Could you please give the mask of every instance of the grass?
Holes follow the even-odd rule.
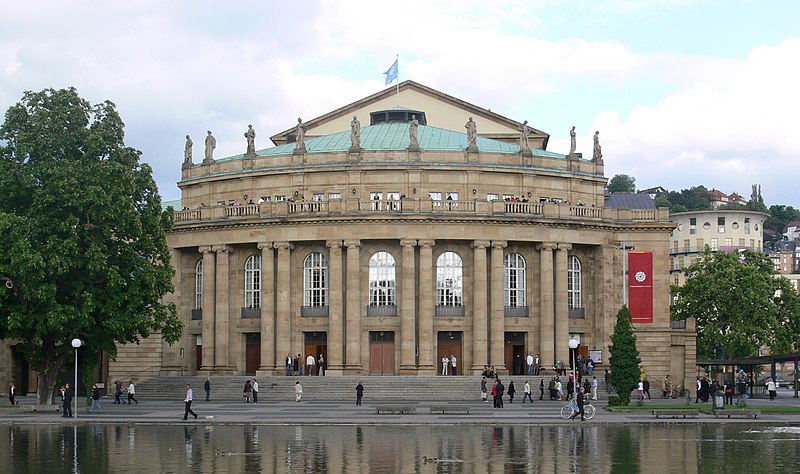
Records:
[[[688,405],[683,404],[653,403],[649,403],[641,405],[634,402],[627,406],[622,406],[608,407],[609,411],[631,412],[642,411],[648,411],[656,409],[682,410],[681,409],[693,410],[697,409],[702,410],[713,410],[713,403],[702,403],[696,404],[692,403]],[[734,410],[755,409],[767,413],[800,413],[800,407],[792,406],[763,406],[765,405],[753,406],[752,404],[745,407],[741,407],[734,405],[726,405],[724,410]]]

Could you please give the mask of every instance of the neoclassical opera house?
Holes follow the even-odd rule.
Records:
[[[579,340],[577,353],[599,359],[598,370],[607,367],[610,338],[624,294],[626,247],[651,255],[652,313],[648,321],[635,323],[643,366],[652,377],[686,378],[694,373],[695,343],[693,327],[671,327],[669,319],[669,235],[672,228],[666,209],[656,209],[651,201],[607,201],[602,155],[547,152],[549,134],[411,81],[390,88],[272,136],[271,148],[248,147],[247,154],[185,161],[179,185],[182,192],[168,240],[176,270],[174,300],[186,327],[182,341],[169,347],[155,335],[137,346],[122,347],[109,375],[134,373],[134,367],[157,366],[159,374],[284,374],[286,354],[323,355],[328,374],[434,375],[444,354],[457,356],[459,373],[475,374],[491,363],[502,373],[513,370],[515,357],[539,353],[544,367],[571,360],[570,338]],[[202,143],[194,153],[202,158]],[[468,132],[473,122],[478,134]]]

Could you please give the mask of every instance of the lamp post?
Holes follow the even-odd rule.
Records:
[[[573,387],[575,387],[575,393],[577,393],[577,385],[575,356],[575,351],[579,345],[579,341],[575,337],[571,337],[568,342],[568,345],[570,349],[572,361],[572,373]]]
[[[78,338],[74,338],[71,342],[72,347],[75,349],[75,367],[74,388],[73,386],[74,393],[75,407],[74,414],[74,418],[77,418],[78,408],[77,384],[78,378],[78,348],[82,346],[82,341]]]

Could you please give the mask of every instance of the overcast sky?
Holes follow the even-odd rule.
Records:
[[[114,101],[126,125],[126,143],[142,151],[144,160],[152,165],[163,199],[177,199],[185,134],[190,134],[201,151],[205,130],[213,130],[218,144],[215,156],[221,157],[244,152],[247,123],[255,125],[257,149],[272,146],[267,137],[292,126],[298,116],[308,120],[385,88],[382,75],[399,54],[399,80],[410,79],[550,133],[549,151],[568,153],[570,126],[577,126],[578,151],[590,156],[593,131],[599,130],[608,178],[620,172],[634,176],[639,189],[660,185],[674,191],[700,184],[749,197],[752,184],[760,183],[766,204],[800,205],[797,183],[800,160],[800,2],[793,0],[645,0],[407,1],[399,2],[331,0],[276,2],[128,0],[124,2],[5,0],[0,15],[0,109],[3,113],[27,91],[74,86],[89,102]]]

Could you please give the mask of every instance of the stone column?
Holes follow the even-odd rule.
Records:
[[[487,254],[486,249],[490,246],[490,241],[474,241],[472,245],[473,251],[473,296],[472,300],[473,344],[473,362],[471,367],[473,374],[481,374],[484,365],[488,363],[488,336],[489,332],[487,316],[488,306],[487,267]]]
[[[417,298],[415,282],[415,247],[418,241],[405,239],[400,241],[402,252],[401,261],[400,304],[401,360],[400,375],[412,375],[417,373],[416,358],[416,304]]]
[[[279,353],[276,358],[275,347],[275,311],[274,248],[271,242],[258,243],[258,247],[261,251],[261,287],[262,295],[261,299],[260,354],[260,366],[257,372],[258,376],[271,375],[278,375],[285,373],[283,359]]]
[[[276,242],[272,245],[277,249],[278,256],[276,280],[276,316],[275,333],[276,357],[278,361],[285,361],[287,354],[291,354],[291,346],[290,342],[292,317],[291,312],[291,302],[290,297],[291,293],[290,268],[291,270],[290,252],[293,247],[289,242]]]
[[[543,243],[537,246],[540,253],[540,347],[540,352],[542,367],[549,368],[553,367],[555,363],[554,340],[554,298],[553,275],[553,251],[557,245],[551,243]]]
[[[215,346],[215,323],[216,301],[216,255],[213,251],[211,246],[201,246],[199,249],[203,256],[203,291],[202,314],[202,366],[200,369],[208,374],[213,370],[215,363],[214,344]]]
[[[490,327],[490,363],[494,365],[497,371],[502,371],[506,370],[504,357],[505,320],[503,290],[503,256],[507,243],[503,241],[493,241],[491,252],[491,276],[490,289],[491,293],[490,298],[491,304]]]
[[[567,265],[568,253],[571,248],[570,244],[559,243],[555,257],[554,293],[555,297],[555,349],[556,360],[561,360],[563,364],[571,364],[568,342],[569,340],[569,325],[567,287]]]
[[[230,256],[231,248],[226,245],[213,246],[217,256],[216,287],[217,293],[216,297],[215,340],[214,350],[215,354],[215,372],[220,373],[227,373],[232,370],[230,363],[230,276]]]
[[[342,281],[344,280],[342,260],[342,241],[328,241],[326,244],[329,249],[329,325],[327,339],[327,368],[326,373],[330,375],[341,375],[344,367],[343,362],[344,345],[343,340],[343,286]]]
[[[345,371],[352,373],[360,373],[362,368],[361,353],[361,305],[360,257],[360,243],[357,239],[343,242],[347,249],[346,253],[347,263],[346,302],[346,338]]]
[[[419,301],[419,313],[418,317],[419,325],[419,360],[418,373],[426,375],[436,375],[436,368],[434,362],[435,344],[433,332],[434,298],[434,273],[432,255],[432,248],[435,244],[435,240],[420,240]]]

